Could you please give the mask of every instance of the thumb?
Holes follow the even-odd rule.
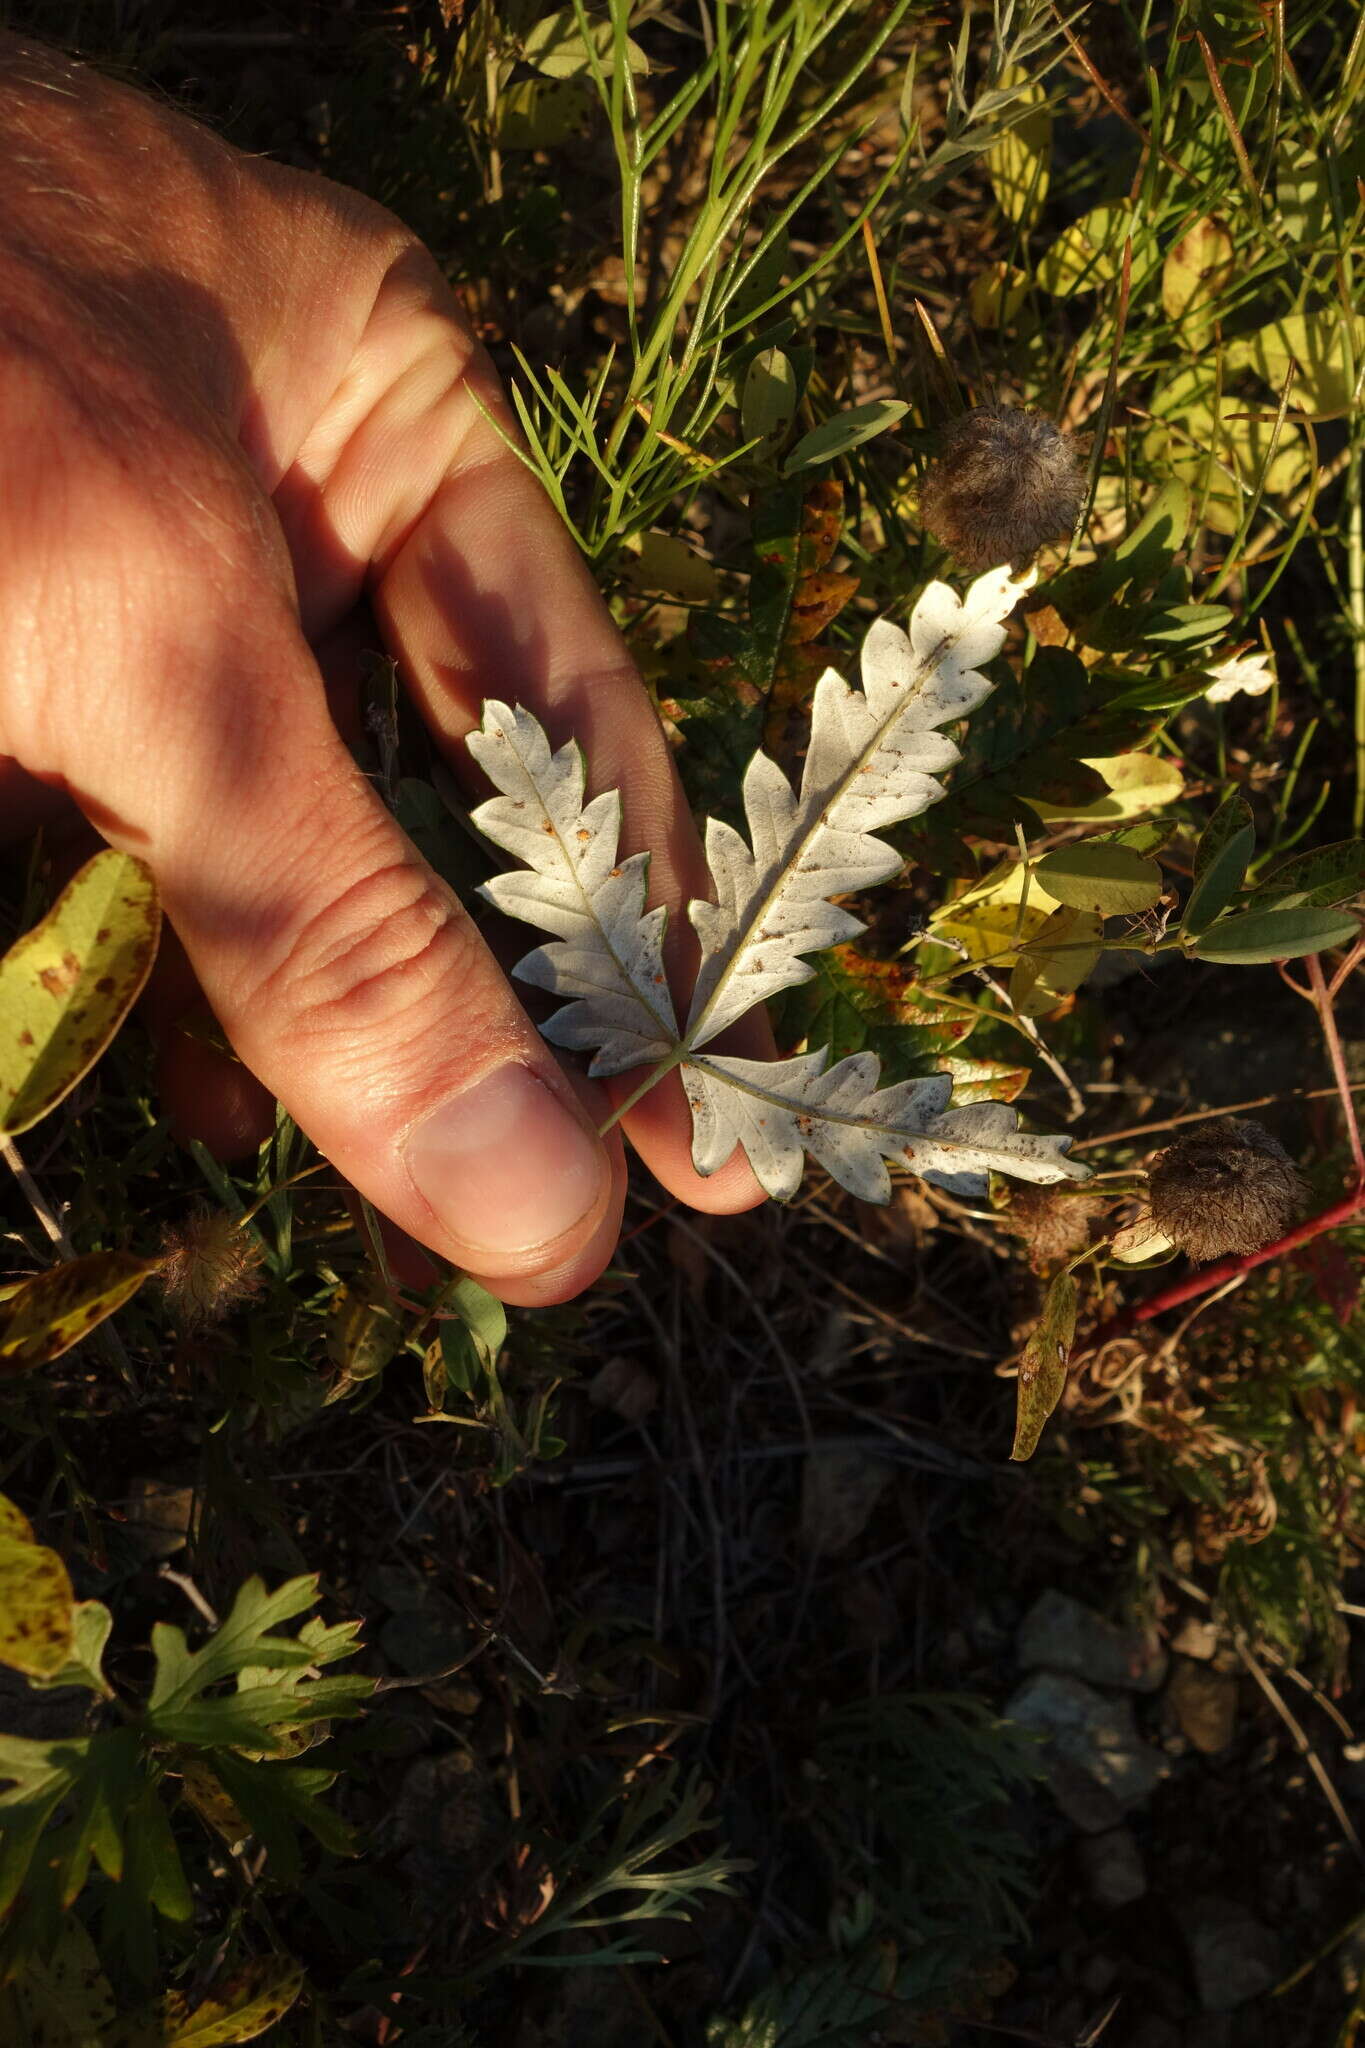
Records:
[[[577,1094],[533,1028],[457,896],[422,862],[348,754],[327,713],[321,680],[294,622],[268,636],[270,675],[242,676],[239,639],[230,673],[166,706],[156,741],[156,780],[119,788],[125,748],[109,748],[81,798],[112,840],[145,854],[204,993],[239,1055],[342,1174],[400,1228],[513,1301],[563,1300],[597,1276],[615,1244],[623,1194],[619,1144],[604,1145]]]

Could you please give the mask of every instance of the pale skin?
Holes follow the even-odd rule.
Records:
[[[598,1137],[612,1098],[560,1068],[462,904],[420,859],[353,760],[337,725],[346,698],[333,685],[365,601],[430,732],[473,796],[480,790],[461,743],[488,695],[526,704],[559,742],[576,735],[590,762],[591,787],[622,790],[625,850],[652,849],[651,900],[671,905],[671,969],[683,993],[693,964],[682,903],[707,889],[705,865],[661,729],[606,606],[550,504],[484,415],[511,418],[496,377],[432,260],[394,218],[351,190],[244,155],[145,96],[0,34],[0,138],[7,183],[0,230],[0,837],[73,816],[152,865],[174,933],[148,1000],[167,1100],[182,1122],[225,1148],[252,1139],[276,1097],[337,1170],[395,1226],[516,1304],[566,1300],[601,1273],[619,1237],[626,1170],[618,1131]],[[762,1199],[742,1153],[706,1181],[691,1168],[687,1109],[676,1076],[631,1110],[623,1129],[667,1191],[700,1210],[734,1213]],[[179,1026],[207,1003],[241,1064]]]

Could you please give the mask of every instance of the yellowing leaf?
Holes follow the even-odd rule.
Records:
[[[0,1135],[20,1134],[45,1115],[76,1085],[103,1052],[144,985],[155,953],[160,923],[157,893],[150,869],[138,858],[106,849],[77,873],[39,924],[17,940],[0,961]]]
[[[1009,325],[1018,313],[1027,293],[1028,281],[1027,275],[1014,266],[1003,261],[997,261],[976,275],[969,289],[969,308],[973,324],[980,329],[987,330]]]
[[[51,1268],[18,1285],[0,1304],[0,1375],[32,1368],[60,1356],[125,1303],[160,1266],[160,1260],[141,1258],[125,1251],[105,1251],[85,1255]]]
[[[1067,1271],[1057,1275],[1050,1285],[1039,1327],[1028,1342],[1018,1370],[1016,1434],[1010,1457],[1018,1462],[1031,1458],[1045,1425],[1065,1390],[1069,1357],[1074,1342],[1078,1300],[1076,1282]]]
[[[1002,88],[1021,86],[1015,101],[1029,108],[986,153],[986,169],[1001,210],[1015,223],[1026,223],[1038,214],[1048,189],[1052,131],[1052,120],[1044,87],[1035,81],[1023,84],[1026,74],[1021,67],[1009,67],[1000,79]]]
[[[668,596],[684,602],[706,603],[716,594],[717,574],[714,565],[677,536],[648,532],[626,551],[621,564],[622,579],[633,589]]]
[[[1296,368],[1289,390],[1290,404],[1318,416],[1349,412],[1355,396],[1347,351],[1348,328],[1354,363],[1359,368],[1365,348],[1365,316],[1355,315],[1349,319],[1337,309],[1314,313],[1289,315],[1229,344],[1225,354],[1228,368],[1253,368],[1278,394],[1292,363]]]
[[[107,2048],[219,2048],[256,2039],[285,2015],[296,2002],[305,1980],[302,1967],[279,1957],[265,1957],[247,1964],[195,2006],[180,1992],[168,1993],[152,2007],[122,2022],[108,2037]]]
[[[7,1499],[0,1495],[0,1663],[40,1679],[62,1670],[72,1649],[74,1594],[65,1565],[57,1553],[37,1543],[26,1517]]]
[[[1162,299],[1165,310],[1176,323],[1179,338],[1189,349],[1203,348],[1212,326],[1212,308],[1235,274],[1235,247],[1227,226],[1212,216],[1196,220],[1167,253],[1162,270]]]
[[[1106,822],[1137,817],[1175,802],[1183,793],[1183,778],[1175,762],[1149,753],[1133,752],[1112,757],[1090,758],[1086,764],[1097,771],[1109,786],[1109,796],[1087,805],[1056,806],[1030,799],[1031,806],[1043,820]]]
[[[328,1390],[327,1401],[333,1403],[351,1392],[359,1384],[380,1374],[396,1354],[403,1333],[399,1321],[384,1303],[372,1299],[363,1292],[342,1285],[335,1296],[327,1321],[326,1342],[329,1357],[340,1373]]]
[[[524,79],[511,84],[498,100],[493,128],[498,144],[505,150],[549,149],[567,143],[585,130],[596,102],[592,85],[579,77]]]
[[[1017,1015],[1028,1017],[1044,1016],[1081,985],[1101,955],[1102,918],[1096,913],[1085,909],[1061,908],[1047,919],[1027,950],[1019,956],[1010,980],[1009,996]]]
[[[544,16],[527,31],[521,46],[524,59],[550,78],[567,78],[591,71],[589,36],[603,74],[611,75],[616,55],[613,25],[605,20],[589,24],[587,35],[576,9],[571,6]],[[624,38],[628,71],[643,76],[649,68],[645,53],[631,37]]]
[[[1276,438],[1274,410],[1257,411],[1245,400],[1224,393],[1215,429],[1216,378],[1213,363],[1203,361],[1190,365],[1158,389],[1152,400],[1153,423],[1143,436],[1143,454],[1150,464],[1168,469],[1196,494],[1206,489],[1204,523],[1216,532],[1235,533],[1253,492],[1261,487],[1270,498],[1282,497],[1297,489],[1310,472],[1311,458],[1303,429],[1287,420]]]
[[[1112,282],[1121,275],[1125,242],[1130,232],[1133,236],[1133,281],[1136,286],[1152,268],[1155,260],[1155,244],[1150,231],[1132,226],[1129,207],[1101,204],[1067,227],[1038,261],[1037,282],[1052,295],[1066,297],[1078,291],[1090,291]]]
[[[1052,899],[1041,900],[1031,889],[1021,928],[1017,895],[1014,901],[994,899],[948,906],[948,912],[934,920],[934,936],[960,943],[969,960],[998,967],[1010,967],[1016,958],[1015,946],[1035,938],[1046,922]]]
[[[775,441],[785,433],[794,419],[798,398],[796,378],[792,363],[783,351],[774,347],[759,352],[750,363],[746,374],[740,403],[742,432],[746,440]]]

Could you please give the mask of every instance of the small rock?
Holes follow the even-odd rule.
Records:
[[[1184,1619],[1170,1644],[1171,1651],[1182,1656],[1202,1661],[1213,1660],[1220,1646],[1219,1630],[1214,1622],[1195,1615],[1189,1615]]]
[[[1146,1872],[1136,1840],[1127,1828],[1121,1827],[1089,1837],[1079,1845],[1079,1859],[1089,1893],[1097,1905],[1107,1911],[1115,1911],[1143,1897],[1147,1890]]]
[[[1060,1764],[1088,1779],[1113,1802],[1106,1812],[1102,1801],[1089,1826],[1094,1833],[1114,1825],[1113,1806],[1125,1811],[1145,1800],[1168,1771],[1166,1759],[1138,1736],[1131,1699],[1107,1696],[1073,1677],[1038,1671],[1019,1687],[1006,1708],[1007,1717],[1045,1737],[1049,1765]],[[1059,1773],[1052,1785],[1064,1810],[1070,1811],[1058,1789]],[[1078,1826],[1086,1827],[1088,1822],[1072,1814]]]
[[[1017,1640],[1018,1661],[1026,1669],[1044,1669],[1067,1673],[1096,1685],[1117,1687],[1143,1692],[1156,1691],[1165,1676],[1167,1659],[1153,1633],[1119,1626],[1060,1591],[1051,1588],[1040,1595],[1021,1625]]]
[[[1220,1896],[1204,1895],[1193,1899],[1180,1915],[1201,2004],[1207,2013],[1229,2013],[1271,1988],[1280,1974],[1279,1946],[1275,1934],[1244,1907]]]
[[[1228,1747],[1235,1733],[1238,1691],[1236,1679],[1200,1663],[1177,1658],[1164,1696],[1184,1735],[1195,1748],[1205,1755],[1217,1755]]]

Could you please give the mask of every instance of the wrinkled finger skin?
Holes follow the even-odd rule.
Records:
[[[585,746],[594,789],[622,789],[626,849],[651,848],[651,895],[671,908],[671,970],[683,992],[693,965],[683,903],[706,890],[704,862],[658,723],[602,600],[550,505],[491,421],[511,431],[505,397],[434,264],[398,221],[351,190],[241,154],[139,93],[0,34],[0,141],[8,171],[0,240],[0,601],[7,655],[0,673],[0,822],[17,835],[69,800],[107,841],[151,861],[184,958],[162,980],[154,1020],[173,1077],[178,1056],[207,1114],[225,1073],[173,1031],[177,1005],[208,1002],[247,1071],[227,1114],[246,1133],[272,1095],[396,1228],[518,1303],[567,1299],[601,1272],[616,1242],[624,1188],[619,1138],[596,1135],[608,1105],[551,1058],[464,907],[410,846],[349,755],[315,652],[369,604],[408,689],[457,772],[477,787],[462,741],[487,694],[528,705],[559,744],[572,733]],[[656,1175],[681,1199],[715,1212],[745,1208],[760,1197],[742,1154],[705,1182],[690,1167],[686,1108],[676,1085],[644,1101],[625,1126]]]

